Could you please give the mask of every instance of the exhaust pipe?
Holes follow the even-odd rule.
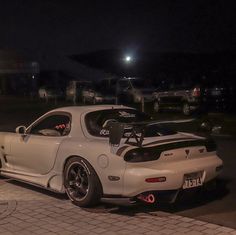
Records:
[[[142,201],[150,204],[153,204],[156,200],[155,196],[152,194],[145,195],[141,194],[137,197],[137,198]]]

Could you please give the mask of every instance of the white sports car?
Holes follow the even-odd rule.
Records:
[[[194,187],[199,187],[215,178],[220,172],[222,168],[222,162],[216,154],[216,147],[213,141],[191,134],[174,132],[166,129],[161,124],[154,121],[147,115],[132,108],[114,105],[67,107],[53,110],[39,118],[28,127],[21,126],[16,129],[16,133],[0,133],[0,169],[1,175],[30,183],[44,188],[62,193],[66,192],[71,200],[80,207],[92,206],[102,198],[117,198],[126,199],[131,202],[140,200],[149,203],[159,202],[163,199],[173,203],[179,191]]]

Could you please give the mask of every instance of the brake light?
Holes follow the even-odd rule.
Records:
[[[201,95],[201,91],[199,87],[195,87],[193,90],[192,95],[194,97],[199,97]]]
[[[127,152],[124,157],[124,160],[128,162],[141,162],[157,160],[160,156],[155,150],[156,149],[148,148],[136,148],[138,149],[133,149]]]
[[[150,183],[165,182],[166,181],[166,177],[157,177],[153,178],[148,178],[144,180],[148,183]]]

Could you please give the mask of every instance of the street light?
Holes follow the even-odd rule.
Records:
[[[130,62],[132,60],[131,56],[126,56],[125,59],[126,62]]]

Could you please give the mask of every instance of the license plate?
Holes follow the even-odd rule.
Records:
[[[183,185],[183,189],[191,188],[196,187],[202,186],[203,184],[202,174],[199,172],[200,173],[195,173],[187,175],[185,175],[184,183]]]

